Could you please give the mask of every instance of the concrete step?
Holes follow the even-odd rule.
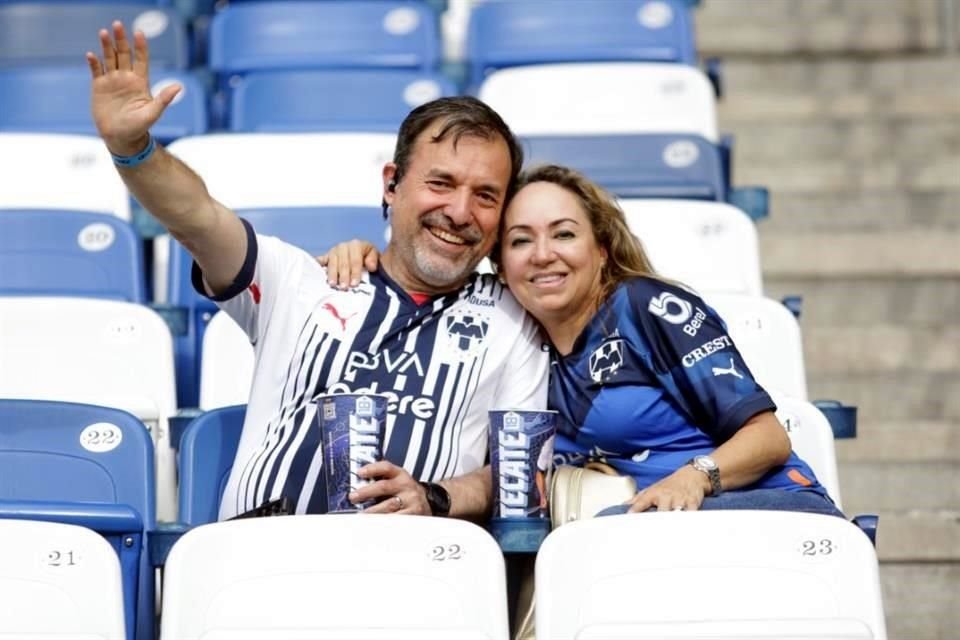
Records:
[[[803,299],[803,311],[800,322],[804,330],[815,327],[868,327],[876,325],[908,325],[919,331],[925,328],[938,328],[960,317],[960,277],[916,276],[910,278],[830,275],[805,277],[798,274],[764,272],[766,295],[778,299],[786,295],[801,295]],[[762,254],[766,262],[768,255]]]
[[[761,225],[759,229],[760,252],[764,277],[770,279],[795,278],[930,277],[954,278],[960,276],[960,231],[911,229],[906,231],[769,233]]]
[[[699,49],[710,54],[747,54],[786,55],[802,53],[819,55],[843,53],[874,54],[938,50],[945,39],[939,26],[940,10],[938,0],[872,0],[866,1],[796,0],[723,0],[704,3],[695,13]]]
[[[919,561],[932,562],[937,561],[956,562],[960,561],[960,511],[905,511],[901,512],[887,511],[875,512],[879,517],[877,544],[877,553],[880,561],[915,562]],[[862,510],[852,510],[848,507],[846,511],[848,517],[870,512],[869,508]],[[846,506],[852,503],[845,496]]]
[[[960,373],[960,327],[949,325],[918,330],[905,325],[877,325],[866,327],[833,327],[813,326],[805,328],[803,332],[805,366],[810,376],[850,373],[855,374],[890,372]]]
[[[935,119],[888,118],[872,120],[832,120],[826,119],[801,122],[760,122],[735,128],[734,169],[741,175],[755,164],[764,165],[772,162],[790,167],[804,164],[811,160],[855,160],[880,166],[891,159],[916,163],[932,158],[943,159],[960,156],[960,129],[955,114]],[[954,175],[954,187],[960,191],[960,173]]]
[[[821,374],[808,372],[808,388],[810,398],[838,400],[858,407],[858,421],[945,421],[952,422],[960,420],[960,373],[955,372],[945,373],[907,372],[852,374]]]
[[[779,233],[824,232],[902,231],[916,229],[951,231],[960,230],[960,190],[924,193],[889,190],[876,191],[836,192],[829,193],[772,191],[771,196],[771,216],[759,223],[761,235],[772,236]]]
[[[957,594],[960,589],[960,563],[933,564],[927,563],[882,563],[880,569],[881,583],[887,627],[887,635],[890,640],[955,640],[960,629],[960,609],[957,605]]]
[[[896,420],[884,420],[880,418],[858,419],[857,438],[835,440],[835,445],[838,461],[842,463],[857,463],[908,462],[912,463],[935,462],[960,463],[960,420],[923,420],[911,418]]]
[[[846,511],[853,515],[864,512],[917,512],[960,511],[960,462],[882,462],[845,462],[839,464],[840,489]]]
[[[813,58],[807,56],[738,58],[726,56],[723,60],[723,79],[726,92],[719,105],[725,114],[736,116],[740,109],[727,109],[727,105],[742,105],[742,109],[753,110],[758,117],[782,115],[795,117],[822,116],[816,107],[821,107],[841,118],[848,113],[857,113],[856,105],[862,105],[862,95],[876,98],[876,104],[862,106],[870,111],[896,115],[900,109],[920,109],[912,102],[926,96],[955,96],[960,90],[957,68],[960,52],[945,54],[919,55],[883,58],[843,57]]]
[[[844,193],[874,190],[900,190],[925,193],[960,190],[960,152],[942,150],[923,158],[901,156],[892,148],[867,158],[858,158],[821,156],[805,158],[794,157],[783,146],[779,155],[759,151],[757,147],[738,144],[734,153],[734,185],[762,185],[775,192],[780,191],[792,193]]]
[[[806,94],[792,87],[777,93],[763,93],[730,87],[724,97],[718,104],[718,115],[721,131],[737,130],[752,123],[786,123],[816,121],[855,122],[909,119],[949,119],[960,115],[960,89],[949,84],[931,89],[891,95],[870,93],[852,88],[845,94]],[[952,59],[953,65],[957,65],[957,59]]]

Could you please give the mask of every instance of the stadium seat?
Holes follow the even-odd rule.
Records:
[[[811,403],[805,400],[776,393],[773,396],[778,408],[776,414],[778,419],[784,427],[790,437],[793,450],[810,465],[819,480],[838,508],[842,509],[833,431],[826,417]]]
[[[0,131],[67,133],[97,135],[89,109],[91,80],[89,70],[81,67],[33,67],[0,70]],[[180,137],[205,133],[207,128],[206,97],[204,88],[194,75],[187,72],[159,71],[151,77],[154,95],[167,84],[177,82],[184,88],[151,130],[152,134],[164,144]]]
[[[191,529],[173,547],[166,563],[161,640],[195,640],[216,637],[343,639],[348,638],[407,640],[508,639],[507,600],[503,555],[493,538],[480,527],[463,520],[386,514],[374,516],[331,515],[259,518],[210,524]]]
[[[151,69],[185,69],[188,64],[188,44],[185,25],[178,12],[172,8],[124,2],[99,2],[91,0],[82,2],[31,2],[8,4],[0,4],[0,67],[42,65],[86,67],[84,56],[85,51],[99,52],[98,30],[109,26],[114,19],[122,21],[130,34],[134,30],[142,30],[149,44]]]
[[[439,74],[405,70],[365,70],[316,70],[260,72],[251,73],[237,79],[232,90],[229,121],[231,130],[251,132],[336,131],[362,131],[395,133],[410,110],[433,99],[457,94],[451,82]]]
[[[104,536],[119,560],[123,583],[123,599],[128,640],[150,640],[153,636],[154,614],[154,577],[146,549],[146,537],[155,527],[154,451],[150,435],[142,422],[127,412],[101,406],[30,400],[0,400],[0,486],[4,487],[0,508],[0,530],[7,526],[3,519],[42,520],[86,527]],[[84,538],[77,541],[89,546],[89,557],[80,546],[52,546],[44,554],[25,554],[25,549],[19,548],[20,557],[29,559],[50,576],[51,566],[43,566],[59,552],[59,561],[69,563],[72,550],[75,562],[94,571],[101,551]],[[22,377],[51,376],[47,371],[25,368],[16,353],[4,358],[3,379],[8,377],[7,371]],[[4,325],[21,318],[5,301],[0,300]],[[56,619],[58,611],[50,602],[44,602],[47,612],[33,621],[39,625],[45,619]],[[60,362],[47,364],[72,369],[60,351]],[[103,610],[93,592],[84,599]],[[11,398],[10,390],[5,379],[0,395]],[[17,547],[4,537],[4,548],[11,552]],[[0,349],[10,355],[11,345],[4,343]],[[91,375],[93,366],[76,376]],[[11,603],[5,600],[0,619]],[[69,567],[61,565],[56,572],[70,571]],[[69,628],[71,638],[81,629]],[[74,310],[65,305],[61,310],[67,314]]]
[[[846,640],[884,640],[886,636],[876,555],[868,537],[854,525],[839,517],[795,512],[761,511],[701,511],[620,515],[573,522],[552,532],[541,547],[536,560],[536,628],[538,637],[562,640],[670,639],[675,640],[788,638]]]
[[[107,214],[66,211],[30,210],[0,210],[0,291],[0,295],[28,295],[102,297],[141,303],[146,303],[141,242],[129,223]]]
[[[171,0],[112,0],[112,4],[125,4],[134,5],[142,7],[147,6],[169,6],[172,4]],[[40,4],[45,3],[62,4],[64,0],[0,0],[0,5],[7,4]]]
[[[0,537],[4,542],[0,551],[0,626],[3,636],[26,638],[86,638],[101,640],[127,640],[124,622],[123,594],[120,565],[116,554],[110,544],[94,532],[81,526],[35,521],[0,520]]]
[[[210,193],[221,202],[237,211],[260,208],[319,207],[331,206],[370,207],[381,203],[383,185],[381,176],[383,165],[392,160],[395,135],[383,133],[246,134],[235,133],[189,137],[177,141],[168,148],[202,176]],[[205,300],[207,307],[191,317],[183,317],[176,345],[178,361],[178,397],[182,407],[197,406],[198,371],[197,363],[203,328],[215,311],[213,304]],[[156,238],[154,256],[154,279],[157,302],[182,309],[199,299],[189,282],[189,261],[181,261],[178,267],[173,266],[173,244],[166,235]],[[378,209],[375,218],[381,220]]]
[[[203,178],[211,195],[230,208],[318,206],[376,206],[381,202],[383,186],[381,175],[384,164],[392,160],[396,133],[339,133],[319,132],[306,134],[229,133],[187,137],[170,144],[169,151],[185,162]]]
[[[705,139],[695,135],[657,134],[523,136],[522,141],[525,152],[525,165],[531,167],[541,164],[557,164],[575,168],[598,183],[614,195],[625,198],[685,198],[726,201],[728,190],[721,155],[717,147]]]
[[[222,76],[267,69],[352,68],[402,68],[429,71],[435,69],[439,61],[439,38],[436,14],[423,2],[379,0],[360,2],[331,0],[323,2],[278,1],[231,4],[215,14],[211,23],[209,61],[211,70]]]
[[[211,409],[193,419],[183,435],[179,452],[179,468],[181,475],[181,485],[178,522],[194,526],[218,521],[220,501],[236,456],[246,412],[246,404]],[[221,313],[217,317],[226,317]]]
[[[741,210],[724,203],[689,200],[621,199],[619,202],[625,213],[630,228],[643,244],[654,266],[662,276],[682,282],[705,295],[711,293],[741,293],[762,296],[762,286],[756,226]]]
[[[0,349],[3,365],[0,369],[0,397],[88,403],[127,410],[144,422],[152,433],[156,455],[158,516],[163,520],[172,520],[176,514],[175,461],[169,437],[169,419],[176,411],[172,344],[169,330],[160,317],[145,306],[121,301],[90,298],[0,297]]]
[[[0,173],[3,177],[3,187],[0,191],[0,209],[56,209],[108,213],[129,222],[131,218],[130,199],[127,190],[117,172],[102,140],[93,136],[58,134],[0,133]]]
[[[247,336],[231,317],[223,312],[217,312],[210,321],[203,334],[200,363],[199,388],[199,408],[205,411],[248,402],[254,367],[254,355],[253,348]]]
[[[381,175],[384,164],[392,160],[396,136],[392,133],[344,133],[316,132],[299,134],[255,133],[211,134],[182,138],[167,148],[194,169],[204,180],[210,193],[219,201],[234,209],[248,209],[262,207],[343,206],[374,206],[381,202],[383,185]],[[162,235],[155,240],[153,277],[156,302],[169,301],[167,282],[170,257],[170,239]]]
[[[683,65],[621,62],[617,63],[582,63],[541,65],[500,70],[487,77],[478,92],[479,98],[495,109],[517,135],[607,135],[639,133],[684,134],[698,135],[715,144],[719,142],[716,119],[715,99],[708,78],[697,69]]]
[[[780,302],[760,296],[732,293],[710,293],[705,296],[705,300],[725,321],[730,336],[743,356],[755,379],[768,391],[782,393],[794,398],[806,400],[808,396],[800,326],[794,315]]]
[[[303,249],[312,255],[320,255],[339,242],[355,238],[365,238],[377,243],[381,250],[385,245],[387,226],[378,207],[278,207],[277,208],[237,209],[237,213],[249,221],[258,233],[275,236]],[[197,406],[200,383],[198,377],[201,369],[203,341],[207,325],[219,309],[212,301],[196,293],[191,281],[192,258],[180,244],[171,242],[168,277],[169,289],[168,306],[183,309],[186,316],[186,332],[175,337],[175,349],[180,407]],[[236,388],[241,388],[246,381],[238,379]]]
[[[610,61],[623,60],[648,61],[692,65],[697,63],[692,17],[684,4],[670,0],[565,0],[561,11],[552,0],[525,0],[477,3],[473,6],[468,27],[467,56],[471,64],[471,84],[477,87],[489,71],[506,67],[576,61]]]

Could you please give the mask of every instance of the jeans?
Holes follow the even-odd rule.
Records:
[[[718,496],[706,496],[699,510],[765,510],[806,512],[845,517],[830,499],[812,491],[789,491],[781,489],[755,489],[751,490],[723,492]],[[619,504],[608,507],[597,513],[597,517],[627,513],[630,504]],[[656,506],[647,510],[656,512]]]

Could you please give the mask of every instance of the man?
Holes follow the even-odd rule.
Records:
[[[492,479],[484,463],[487,449],[487,410],[494,408],[544,408],[548,365],[533,323],[504,287],[491,277],[472,274],[496,239],[500,216],[519,173],[523,155],[511,132],[495,112],[472,98],[440,99],[414,110],[401,127],[393,161],[382,169],[384,210],[391,208],[392,236],[378,271],[348,291],[331,287],[324,269],[305,253],[274,238],[257,236],[250,225],[214,199],[196,173],[154,143],[148,131],[180,89],[170,86],[152,98],[147,85],[148,53],[144,34],[135,32],[133,52],[119,21],[99,33],[103,58],[86,53],[92,76],[92,112],[97,127],[130,191],[195,258],[194,286],[213,299],[246,331],[256,350],[255,374],[240,446],[221,504],[220,518],[227,518],[284,496],[294,501],[297,514],[326,512],[319,430],[314,422],[316,396],[323,393],[370,391],[390,396],[383,461],[366,466],[361,474],[376,481],[352,494],[352,501],[380,500],[367,511],[442,515],[478,519],[489,513]]]

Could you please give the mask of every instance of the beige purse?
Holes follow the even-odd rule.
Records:
[[[633,498],[637,491],[635,480],[630,476],[621,475],[611,466],[602,462],[592,461],[586,463],[583,468],[567,465],[562,465],[554,469],[549,499],[552,528],[556,528],[573,521],[593,517],[600,511],[608,507],[625,502]]]
[[[575,520],[594,517],[598,512],[608,507],[628,501],[635,496],[637,489],[634,477],[621,475],[611,466],[603,462],[591,461],[580,467],[562,465],[553,469],[549,497],[550,513],[553,530]],[[535,640],[533,566],[520,587],[517,610],[520,616],[516,625],[515,640]]]

